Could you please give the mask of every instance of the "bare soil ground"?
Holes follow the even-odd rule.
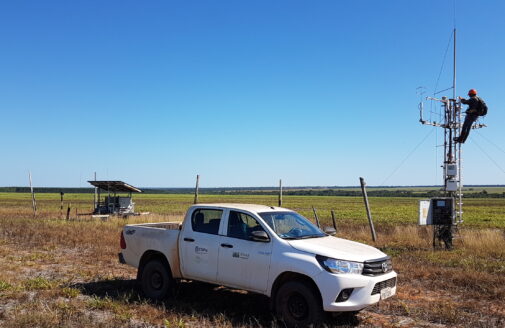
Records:
[[[49,218],[27,219],[25,214],[0,215],[0,327],[2,327],[201,327],[283,327],[283,323],[275,320],[270,311],[268,298],[247,292],[194,282],[181,281],[174,297],[158,304],[146,300],[138,293],[135,281],[136,269],[118,263],[119,233],[124,221],[118,218],[105,222],[86,219],[69,221]],[[497,229],[462,230],[454,251],[434,250],[430,245],[430,229],[410,225],[378,227],[379,241],[376,246],[393,256],[394,266],[399,275],[398,295],[364,310],[354,317],[348,316],[333,318],[325,324],[329,327],[505,327],[505,233]],[[339,227],[339,236],[370,243],[368,227],[353,224]],[[166,221],[176,218],[157,216],[149,220]],[[134,219],[140,222],[149,218]]]

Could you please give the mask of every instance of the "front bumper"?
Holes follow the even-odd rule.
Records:
[[[324,311],[340,312],[353,311],[358,311],[376,303],[381,299],[380,289],[387,285],[391,287],[391,294],[396,295],[396,279],[397,275],[394,271],[378,276],[369,276],[354,274],[333,274],[323,270],[320,274],[316,275],[314,279],[318,287],[322,297]],[[348,289],[352,288],[353,290],[350,296],[346,301],[336,302],[337,297],[343,289]],[[385,283],[386,281],[393,282],[389,279],[394,279],[394,286]]]

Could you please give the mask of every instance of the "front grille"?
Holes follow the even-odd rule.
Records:
[[[379,294],[382,289],[389,287],[393,288],[396,284],[396,277],[389,279],[375,284],[375,285],[372,291],[371,295]]]
[[[387,257],[381,259],[369,261],[365,261],[362,274],[365,275],[372,276],[376,276],[384,274],[392,271],[392,263],[391,258]]]

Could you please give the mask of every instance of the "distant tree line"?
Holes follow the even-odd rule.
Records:
[[[382,189],[378,190],[367,190],[368,197],[419,197],[423,198],[442,197],[446,195],[443,191],[433,190],[424,192],[405,190],[389,190]],[[357,190],[335,190],[329,189],[327,190],[289,190],[283,191],[283,195],[315,196],[346,196],[355,197],[362,196],[362,192]],[[464,198],[505,198],[505,192],[499,193],[489,193],[485,190],[478,192],[464,192]],[[272,192],[274,191],[264,192],[247,191],[235,192],[223,191],[217,194],[253,195],[277,195],[278,191]]]
[[[362,195],[361,191],[355,187],[339,189],[301,187],[294,189],[284,189],[282,194],[287,195],[312,196],[349,196],[356,197]],[[428,190],[424,191],[420,190],[391,189],[377,189],[371,187],[367,189],[368,196],[373,197],[419,197],[423,198],[440,197],[444,196],[444,192],[440,190]],[[260,188],[199,188],[200,194],[227,195],[277,195],[279,191],[275,188],[269,187],[264,187]],[[37,193],[93,193],[95,188],[66,188],[40,187],[33,190]],[[147,194],[193,194],[194,188],[146,188],[141,190]],[[505,192],[500,193],[496,192],[489,192],[485,190],[479,191],[464,191],[464,198],[505,198]],[[31,189],[28,187],[0,187],[0,192],[28,193]],[[495,188],[501,186],[491,186]]]

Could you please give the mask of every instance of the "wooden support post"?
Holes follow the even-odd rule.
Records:
[[[67,220],[71,219],[70,218],[71,204],[69,203],[67,208],[66,219]]]
[[[333,210],[331,210],[331,214],[333,226],[335,230],[336,233],[337,231],[337,227],[336,222],[335,215]]]
[[[31,172],[29,172],[29,181],[31,193],[32,199],[33,216],[35,219],[37,212],[37,207],[36,202],[35,195],[32,183],[32,179]]]
[[[373,241],[376,242],[376,238],[377,239],[372,218],[370,209],[367,195],[365,185],[366,187],[366,181],[365,183],[364,178],[360,177],[360,182],[364,200],[365,205],[368,219],[371,231]]]
[[[100,188],[96,188],[98,189],[97,202],[96,206],[93,212],[95,214],[102,214],[100,207],[101,205],[101,190]]]
[[[107,214],[111,214],[115,213],[112,211],[111,213],[110,202],[111,200],[110,199],[111,195],[110,197],[110,187],[108,182],[107,189],[108,194],[107,199],[107,208],[106,212]]]
[[[97,200],[98,202],[97,195],[97,189],[99,188],[95,187],[94,190],[94,195],[93,212],[94,212],[97,207]],[[96,172],[94,172],[94,181],[96,181]]]
[[[314,218],[315,216],[316,223],[318,227],[319,228],[320,228],[320,224],[316,209],[313,207],[312,207],[314,214]]]
[[[60,192],[60,218],[64,217],[63,216],[63,204],[64,196],[64,192]]]
[[[195,194],[194,197],[194,204],[197,204],[198,203],[199,189],[199,175],[197,175],[196,178]]]
[[[278,206],[281,207],[282,207],[283,198],[281,197],[283,197],[282,193],[283,193],[282,183],[282,179],[280,179],[279,182],[279,193]]]

